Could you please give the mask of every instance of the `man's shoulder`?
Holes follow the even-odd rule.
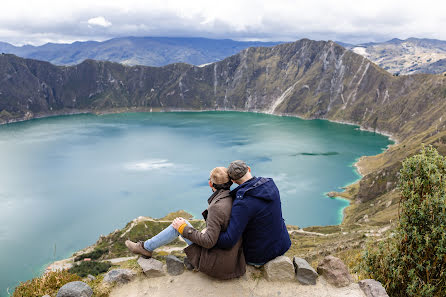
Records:
[[[227,204],[232,205],[233,199],[233,198],[230,194],[229,190],[222,190],[221,192],[217,194],[217,195],[209,206],[209,208],[211,208],[218,207],[216,208],[222,207],[222,206]]]

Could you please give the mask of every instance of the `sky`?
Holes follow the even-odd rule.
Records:
[[[0,41],[21,45],[27,44],[40,45],[48,42],[67,43],[78,41],[95,40],[100,41],[123,36],[154,36],[228,38],[237,40],[292,41],[304,38],[319,40],[331,40],[357,44],[372,41],[384,41],[394,38],[405,39],[410,37],[427,38],[446,40],[446,1],[438,0],[411,1],[389,0],[350,1],[344,0],[268,0],[148,0],[144,1],[128,0],[78,0],[74,1],[54,0],[2,0],[0,12]]]

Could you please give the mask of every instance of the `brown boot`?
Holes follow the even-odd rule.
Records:
[[[136,242],[136,243],[126,239],[125,244],[130,251],[135,254],[138,254],[146,258],[151,258],[152,256],[152,252],[149,251],[144,248],[143,243],[142,241]]]

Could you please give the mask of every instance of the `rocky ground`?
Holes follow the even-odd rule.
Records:
[[[325,279],[319,280],[315,286],[308,286],[302,285],[296,282],[270,282],[264,279],[256,279],[248,276],[238,279],[230,281],[216,281],[199,272],[190,272],[188,271],[179,276],[165,276],[152,279],[148,279],[143,276],[139,277],[127,284],[115,287],[111,292],[110,297],[134,296],[135,297],[150,296],[185,296],[203,297],[220,296],[244,296],[242,297],[250,296],[254,297],[267,296],[306,296],[311,297],[315,296],[322,297],[361,297],[365,296],[360,288],[358,284],[353,283],[346,287],[341,288],[337,288],[327,283]]]
[[[281,256],[267,263],[261,268],[256,268],[248,265],[246,274],[238,279],[228,280],[219,280],[209,277],[203,273],[192,270],[186,263],[174,256],[167,256],[164,263],[155,259],[138,258],[136,264],[132,260],[114,261],[117,265],[106,273],[95,277],[90,275],[82,281],[77,281],[66,284],[59,290],[57,297],[69,296],[74,297],[89,297],[93,295],[115,297],[132,296],[136,297],[151,296],[181,296],[185,297],[192,296],[196,297],[205,296],[247,296],[258,297],[275,296],[362,297],[389,297],[380,283],[373,280],[362,280],[358,284],[350,274],[346,266],[339,258],[328,256],[321,260],[317,267],[317,272],[302,258],[294,257],[292,262],[287,256]]]

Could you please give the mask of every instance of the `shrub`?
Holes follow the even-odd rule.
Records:
[[[64,270],[60,270],[55,272],[49,272],[45,274],[40,277],[21,283],[15,290],[12,296],[15,297],[38,297],[46,295],[56,296],[58,290],[64,285],[69,282],[81,280],[79,276],[72,274]]]
[[[74,261],[80,261],[86,258],[91,258],[89,259],[95,260],[99,259],[102,255],[108,252],[108,249],[104,248],[106,249],[96,249],[91,252],[80,255],[76,257],[75,257]]]
[[[84,261],[79,264],[76,264],[71,268],[69,270],[70,273],[76,274],[81,277],[85,277],[89,275],[90,274],[95,276],[101,273],[107,272],[110,267],[112,266],[110,262],[104,262],[88,261]]]
[[[400,182],[399,187],[401,192],[399,225],[397,227],[393,236],[377,245],[369,245],[363,255],[360,269],[365,275],[382,282],[390,296],[444,296],[446,292],[446,158],[440,155],[433,147],[423,147],[420,153],[405,160],[400,171]]]

